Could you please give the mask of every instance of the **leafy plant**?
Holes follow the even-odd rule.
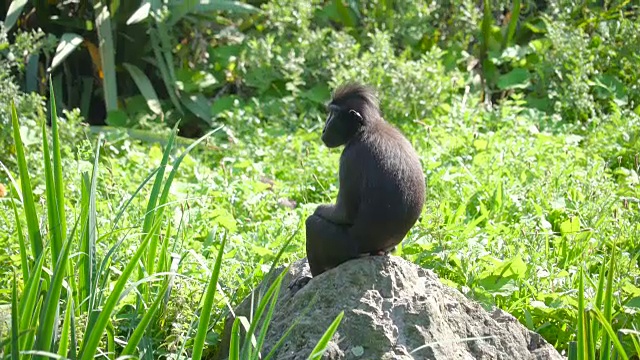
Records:
[[[194,0],[179,2],[142,0],[122,2],[93,2],[66,3],[59,1],[49,2],[13,0],[7,13],[6,31],[17,25],[27,29],[31,18],[37,17],[40,27],[60,38],[52,59],[40,59],[38,53],[31,53],[30,62],[43,63],[44,67],[27,67],[26,79],[44,78],[51,73],[56,91],[60,96],[58,107],[80,108],[82,115],[94,123],[102,123],[101,112],[105,112],[107,124],[118,126],[131,126],[126,116],[139,110],[128,99],[139,94],[146,100],[146,109],[164,121],[166,114],[173,110],[188,120],[197,119],[211,125],[211,116],[206,99],[185,91],[179,87],[176,72],[179,68],[174,55],[177,35],[171,28],[194,15],[206,16],[218,12],[249,14],[257,12],[254,7],[237,1],[218,1],[214,2]],[[63,79],[67,86],[62,92]]]

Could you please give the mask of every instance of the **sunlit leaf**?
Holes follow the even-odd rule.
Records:
[[[10,5],[4,21],[4,32],[8,32],[16,23],[25,5],[27,4],[28,0],[13,0]]]
[[[83,41],[83,37],[77,34],[73,33],[66,33],[62,35],[51,64],[47,71],[51,72],[67,58]]]
[[[151,111],[158,115],[162,113],[162,110],[160,102],[151,82],[147,76],[137,66],[127,63],[123,63],[123,65],[127,70],[133,79],[141,93],[145,97],[148,106]]]
[[[151,7],[151,4],[149,0],[143,0],[141,5],[130,17],[125,24],[130,25],[135,24],[145,20],[149,15]]]

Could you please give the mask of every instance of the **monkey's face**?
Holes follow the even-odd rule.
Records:
[[[323,130],[321,139],[327,147],[332,148],[346,144],[357,132],[364,122],[359,112],[352,109],[345,109],[332,103],[329,107],[329,113]]]

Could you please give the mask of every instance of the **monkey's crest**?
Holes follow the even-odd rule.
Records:
[[[375,95],[374,90],[370,87],[360,83],[354,82],[350,82],[342,85],[338,87],[335,91],[333,96],[332,101],[336,103],[340,103],[345,102],[351,99],[358,98],[366,104],[378,108],[379,106],[379,101]]]
[[[336,89],[332,98],[332,103],[342,105],[353,105],[357,104],[355,110],[361,113],[366,118],[373,121],[372,117],[381,117],[378,98],[376,96],[373,88],[357,82],[349,82],[340,86]]]

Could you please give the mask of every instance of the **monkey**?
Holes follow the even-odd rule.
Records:
[[[342,84],[335,91],[327,107],[328,113],[321,136],[322,143],[329,148],[344,146],[339,160],[339,188],[335,204],[320,204],[305,221],[306,233],[306,252],[312,278],[351,259],[372,255],[388,255],[402,241],[421,215],[426,197],[425,177],[419,157],[412,145],[398,129],[384,120],[378,101],[372,88],[357,82]],[[312,279],[308,276],[294,280],[288,288],[300,289]]]

